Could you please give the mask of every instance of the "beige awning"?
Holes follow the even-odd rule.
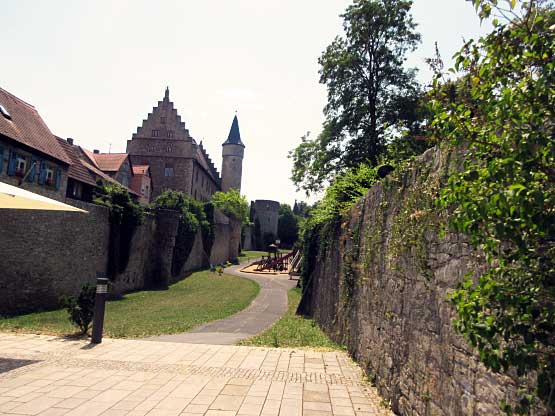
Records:
[[[69,205],[17,187],[0,182],[0,209],[20,209],[43,210],[73,211],[87,213],[89,212]]]

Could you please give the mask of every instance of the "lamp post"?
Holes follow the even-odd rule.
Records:
[[[108,289],[108,279],[104,277],[98,277],[97,280],[94,311],[93,326],[91,343],[98,344],[102,342],[103,329],[105,310],[105,305]]]

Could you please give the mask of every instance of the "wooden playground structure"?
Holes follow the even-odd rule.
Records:
[[[265,274],[265,273],[274,274],[288,274],[291,280],[295,276],[299,276],[302,256],[300,250],[294,250],[285,254],[280,253],[276,245],[273,244],[269,246],[268,255],[264,256],[259,260],[246,267],[243,271],[247,272]]]

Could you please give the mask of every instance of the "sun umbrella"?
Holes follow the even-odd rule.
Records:
[[[21,209],[44,210],[49,210],[72,211],[87,213],[87,211],[69,205],[17,187],[0,182],[0,209]]]

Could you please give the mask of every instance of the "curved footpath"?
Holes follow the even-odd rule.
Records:
[[[258,334],[272,325],[286,312],[288,303],[287,298],[287,291],[296,285],[296,280],[289,280],[288,275],[265,275],[249,273],[244,273],[240,271],[246,264],[226,268],[224,273],[255,280],[260,286],[260,291],[249,307],[229,317],[202,325],[184,333],[147,338],[147,340],[185,343],[202,344],[232,345],[242,340]]]

